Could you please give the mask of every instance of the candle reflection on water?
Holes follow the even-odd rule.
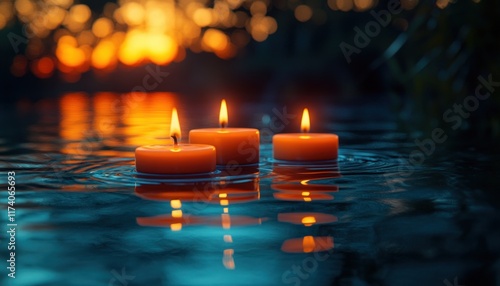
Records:
[[[295,238],[286,240],[282,245],[281,250],[285,252],[294,253],[307,253],[314,252],[329,251],[334,248],[334,242],[333,237],[327,236],[305,236],[302,238]]]
[[[173,107],[177,105],[177,95],[173,93],[161,92],[148,93],[134,92],[126,95],[126,98],[122,99],[121,111],[122,121],[124,125],[122,135],[124,136],[126,144],[134,146],[149,145],[158,144],[158,138],[164,138],[171,144],[171,139],[166,135],[170,127],[170,120]]]
[[[314,212],[298,212],[294,213],[282,213],[278,214],[278,221],[283,222],[294,224],[301,224],[307,227],[317,224],[333,223],[337,221],[337,217],[329,214]]]
[[[61,119],[59,125],[59,135],[65,141],[61,151],[66,154],[71,154],[74,159],[80,159],[89,154],[122,157],[132,157],[134,152],[118,151],[112,151],[100,148],[96,144],[114,147],[133,146],[144,144],[154,144],[163,139],[171,141],[165,134],[169,127],[170,114],[173,107],[177,102],[178,95],[174,93],[162,92],[146,93],[134,92],[121,95],[113,93],[101,92],[91,95],[79,93],[66,93],[59,99],[59,107]]]
[[[184,226],[220,226],[224,231],[222,239],[227,246],[223,251],[222,256],[222,263],[225,268],[229,270],[235,269],[236,263],[233,256],[236,251],[230,246],[233,242],[233,238],[230,231],[233,226],[240,226],[257,225],[261,224],[267,218],[258,218],[247,216],[230,214],[230,206],[234,203],[244,203],[260,199],[259,178],[254,178],[240,183],[236,183],[228,181],[187,183],[179,184],[141,185],[136,186],[135,190],[136,194],[142,198],[153,200],[166,201],[170,201],[170,205],[172,209],[170,215],[163,215],[152,217],[137,217],[136,220],[138,224],[142,226],[169,227],[172,232],[181,231]],[[200,215],[184,214],[182,209],[183,205],[183,201],[188,205],[193,204],[193,208],[198,211],[203,210],[198,203],[209,204],[218,203],[223,210],[219,216],[211,215]]]
[[[276,164],[273,165],[273,172],[275,176],[271,188],[276,191],[273,195],[276,199],[287,201],[305,202],[308,203],[315,201],[326,201],[335,199],[331,193],[338,192],[339,187],[329,182],[333,179],[341,177],[337,164],[312,165],[308,166]],[[282,243],[281,250],[288,253],[307,253],[314,252],[331,251],[334,247],[333,237],[329,236],[313,236],[309,235],[301,238],[293,238],[287,239]],[[277,219],[281,222],[303,226],[307,228],[321,224],[329,224],[337,221],[337,217],[331,214],[316,212],[293,212],[289,213],[279,213]]]
[[[83,155],[86,151],[79,148],[86,134],[90,129],[90,117],[89,106],[90,104],[88,95],[84,93],[67,93],[59,100],[61,118],[60,123],[60,129],[59,134],[61,139],[65,140],[65,145],[63,146],[61,151],[66,154],[79,155]]]
[[[273,195],[276,199],[288,201],[300,201],[309,202],[319,200],[333,200],[334,198],[331,193],[338,192],[339,187],[330,183],[321,183],[341,176],[340,172],[336,164],[308,166],[275,164],[273,164],[273,173],[275,176],[271,188],[276,191]]]

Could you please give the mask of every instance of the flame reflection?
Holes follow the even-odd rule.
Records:
[[[125,138],[125,143],[135,146],[159,144],[162,141],[158,138],[167,138],[168,142],[171,143],[169,136],[170,122],[173,107],[177,104],[176,100],[178,97],[176,94],[165,92],[144,93],[138,92],[125,94],[120,102],[116,105],[121,111],[122,121],[124,125],[122,134]]]
[[[289,239],[283,242],[281,249],[283,252],[294,253],[307,253],[316,252],[329,251],[334,248],[334,242],[333,237],[327,236],[305,236],[302,238],[297,238]]]
[[[119,157],[128,156],[132,157],[134,152],[117,151],[112,148],[100,148],[104,146],[121,147],[125,144],[135,146],[161,143],[165,140],[172,141],[169,137],[170,118],[172,108],[177,102],[178,94],[163,92],[146,93],[134,92],[121,95],[108,92],[99,92],[92,96],[85,93],[65,93],[59,100],[60,117],[59,126],[59,134],[64,143],[61,152],[72,155],[74,159],[79,159],[91,154],[102,156],[115,156]]]
[[[307,227],[317,224],[323,224],[335,222],[337,221],[337,217],[329,214],[314,212],[298,212],[296,213],[282,213],[278,214],[278,221],[283,222],[300,225],[303,225]]]
[[[260,199],[260,195],[259,182],[258,177],[244,182],[233,183],[224,181],[218,182],[210,182],[212,181],[190,183],[174,184],[142,185],[135,186],[135,192],[139,197],[150,200],[165,201],[179,200],[181,202],[186,202],[218,204],[222,206],[226,206],[230,204],[239,203],[244,203]]]
[[[93,147],[93,141],[89,140],[86,140],[91,130],[90,125],[91,120],[89,119],[90,115],[89,109],[90,101],[88,95],[84,93],[68,93],[60,98],[59,102],[61,119],[59,125],[59,132],[60,138],[64,140],[64,145],[61,150],[61,153],[73,155],[73,159],[77,159],[88,156]]]
[[[157,185],[139,185],[135,187],[135,193],[140,197],[145,199],[170,202],[171,213],[152,217],[137,217],[136,220],[140,226],[153,227],[161,227],[170,228],[171,231],[180,231],[187,226],[220,226],[224,231],[223,240],[225,244],[233,244],[233,238],[230,232],[232,227],[237,226],[258,225],[267,219],[240,215],[232,215],[229,210],[230,206],[235,203],[243,203],[260,199],[259,178],[254,178],[241,182],[221,181],[217,182],[213,181],[174,184],[172,183],[165,183]],[[183,212],[182,208],[185,203],[195,208],[199,207],[217,204],[222,208],[222,212],[218,215],[207,215],[203,216],[187,214]],[[233,255],[234,253],[234,248],[225,248],[223,252],[222,264],[226,269],[231,270],[235,269],[236,265]]]
[[[275,176],[271,188],[276,191],[273,195],[276,199],[288,201],[301,201],[308,202],[322,200],[333,200],[334,198],[331,193],[338,192],[339,188],[338,186],[330,184],[322,184],[320,180],[327,180],[342,177],[337,166],[338,165],[325,165],[309,166],[291,165],[273,164],[273,172]]]

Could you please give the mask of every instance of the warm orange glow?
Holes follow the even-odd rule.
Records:
[[[316,236],[318,237],[310,236],[305,236],[301,238],[294,238],[286,240],[282,245],[281,250],[285,252],[292,253],[306,253],[326,251],[330,251],[334,248],[334,244],[333,237],[325,236]]]
[[[305,226],[310,226],[314,224],[320,224],[336,222],[338,217],[329,214],[323,213],[309,212],[305,213],[297,212],[292,213],[282,213],[278,214],[278,221],[283,222],[295,224],[301,224]]]
[[[231,226],[231,222],[229,214],[221,214],[221,222],[223,229],[229,229]]]
[[[94,126],[94,130],[100,134],[104,139],[107,139],[117,133],[115,129],[118,125],[118,112],[112,108],[114,102],[118,101],[118,95],[113,93],[105,92],[96,93],[93,99],[94,121],[93,119]],[[97,152],[105,151],[106,150],[101,150]],[[107,142],[108,145],[112,142]]]
[[[193,20],[198,26],[203,27],[210,25],[212,22],[212,14],[209,8],[200,8],[196,10],[195,11],[193,15]]]
[[[171,213],[173,218],[182,218],[182,214],[183,214],[182,210],[176,209],[178,210],[172,210],[172,212]]]
[[[372,7],[374,3],[374,1],[372,0],[354,0],[355,7],[362,11],[366,10]]]
[[[123,42],[119,50],[118,57],[121,62],[127,65],[134,65],[138,64],[146,57],[147,53],[144,47],[147,40],[145,34],[137,30],[132,30],[127,33]]]
[[[77,39],[78,45],[82,46],[85,45],[89,45],[87,46],[93,45],[96,39],[96,38],[92,32],[87,30],[84,30],[78,35],[76,39]]]
[[[346,12],[352,9],[353,7],[353,0],[337,0],[337,4],[336,4],[339,10]]]
[[[202,39],[202,43],[205,50],[210,51],[222,51],[226,49],[228,45],[229,41],[229,40],[228,36],[221,31],[216,29],[208,29],[204,34]]]
[[[71,154],[75,156],[70,157],[76,159],[82,156],[90,155],[89,154],[94,147],[91,142],[84,140],[88,134],[90,128],[89,109],[89,99],[87,94],[83,93],[67,93],[59,100],[61,117],[60,124],[60,136],[65,142],[65,143],[61,150],[64,154]]]
[[[170,204],[172,208],[176,209],[180,209],[182,206],[182,204],[180,200],[171,200]]]
[[[226,269],[230,269],[231,270],[235,268],[235,264],[233,256],[234,252],[233,249],[225,249],[224,252],[223,261],[223,265],[224,265]]]
[[[42,78],[47,78],[51,76],[54,70],[55,66],[53,60],[49,57],[44,57],[34,62],[33,69],[33,71],[37,77]]]
[[[178,49],[177,45],[174,39],[169,36],[163,34],[157,33],[152,33],[147,35],[147,51],[149,59],[153,62],[159,65],[167,64],[173,61],[177,55]]]
[[[66,10],[56,6],[53,6],[47,9],[47,11],[46,18],[45,16],[46,21],[44,23],[44,27],[48,29],[49,30],[53,30],[57,28],[63,21],[65,18],[67,14]]]
[[[316,223],[316,220],[314,216],[305,216],[307,217],[303,217],[301,221],[304,226],[310,226]]]
[[[250,11],[252,15],[259,15],[257,14],[265,15],[267,11],[267,6],[264,2],[260,1],[256,1],[252,3],[250,7]]]
[[[114,58],[115,52],[115,47],[112,41],[108,40],[102,40],[95,48],[92,53],[91,60],[92,66],[98,69],[104,69],[108,67],[117,60]]]
[[[79,80],[80,74],[88,70],[91,66],[97,69],[108,71],[116,68],[116,59],[128,66],[135,66],[152,62],[158,65],[167,65],[173,61],[178,62],[185,58],[185,50],[189,49],[194,52],[211,52],[223,59],[234,57],[239,49],[245,48],[251,38],[259,42],[264,41],[278,29],[277,19],[269,15],[271,2],[267,0],[252,0],[194,1],[124,0],[107,2],[102,10],[90,10],[93,5],[74,3],[82,1],[66,0],[14,0],[0,2],[0,30],[7,28],[16,20],[30,31],[25,54],[31,60],[28,64],[38,77],[48,77],[54,74],[40,72],[35,61],[54,49],[50,46],[53,39],[56,43],[55,55],[46,55],[52,58],[63,79],[70,82]],[[326,17],[325,13],[310,3],[300,3],[301,1],[284,1],[279,9],[292,9],[295,18],[300,22],[312,21],[319,25]],[[334,10],[348,11],[352,10],[365,11],[373,7],[378,2],[374,0],[327,0],[328,6]],[[419,0],[401,0],[401,6],[406,10],[411,10],[418,4]],[[65,36],[78,39],[77,43],[67,45],[58,39]],[[15,76],[23,76],[27,71],[17,66],[10,69]],[[447,7],[451,0],[436,0],[436,5],[441,8]],[[113,50],[108,42],[100,42],[106,40],[113,42]],[[475,4],[481,0],[473,0]]]
[[[223,99],[221,103],[219,118],[219,122],[221,127],[223,128],[227,126],[228,124],[228,114],[227,107],[225,99]]]
[[[313,252],[315,248],[314,236],[305,236],[303,239],[303,252],[306,253]]]
[[[170,136],[175,137],[176,137],[177,141],[180,142],[181,136],[181,132],[179,120],[178,115],[176,108],[173,108],[172,112],[171,123],[170,132]]]
[[[123,19],[128,25],[133,26],[140,25],[144,20],[145,15],[144,6],[136,2],[129,1],[131,2],[126,2],[119,10],[121,15]]]
[[[73,47],[69,45],[64,44],[62,45],[57,47],[56,52],[57,59],[63,64],[69,67],[75,68],[80,66],[84,64],[85,60],[85,54],[83,50],[82,49]]]
[[[437,0],[436,2],[436,6],[437,6],[441,9],[443,9],[447,7],[450,2],[450,0]]]
[[[70,16],[72,20],[78,23],[84,23],[90,18],[91,14],[89,7],[83,4],[77,4],[79,5],[74,5],[70,10]]]
[[[305,133],[309,132],[310,128],[310,121],[309,112],[307,108],[305,108],[303,112],[301,124],[301,129],[303,133]]]
[[[95,36],[99,38],[103,38],[108,36],[109,35],[110,35],[113,30],[113,23],[110,19],[106,18],[98,18],[94,23],[92,27],[92,31]]]
[[[182,228],[182,223],[174,223],[170,225],[171,230],[174,231],[180,231]]]
[[[297,6],[294,12],[294,14],[297,20],[301,22],[305,22],[311,19],[313,12],[311,8],[309,6],[305,5],[301,5]]]
[[[32,14],[35,9],[35,6],[31,1],[27,0],[19,0],[15,2],[15,7],[17,11],[20,15],[28,15]]]
[[[122,95],[120,100],[115,102],[110,108],[119,111],[124,125],[122,130],[126,144],[138,146],[142,145],[159,144],[159,138],[169,138],[168,130],[170,129],[168,118],[171,116],[173,105],[175,107],[177,95],[173,93],[161,92],[146,93],[138,92],[134,92]]]
[[[60,111],[61,115],[60,126],[60,135],[63,140],[80,140],[84,138],[84,134],[89,128],[88,122],[90,122],[88,118],[89,100],[87,95],[83,93],[67,93],[60,100]]]
[[[333,196],[327,193],[322,193],[322,192],[311,194],[308,196],[303,196],[299,194],[295,193],[279,192],[277,192],[273,194],[274,198],[281,200],[288,201],[302,201],[307,202],[323,200],[333,200],[334,198]]]
[[[12,3],[7,2],[0,5],[0,29],[6,27],[14,16],[35,35],[28,39],[26,53],[30,58],[35,60],[44,54],[37,43],[50,43],[42,40],[50,36],[56,43],[54,67],[61,70],[63,79],[72,82],[79,80],[81,73],[87,71],[91,66],[97,69],[111,70],[115,68],[116,59],[129,67],[152,62],[159,65],[166,65],[174,61],[181,61],[186,57],[185,48],[198,52],[204,51],[211,52],[223,59],[234,57],[238,50],[248,43],[250,34],[256,41],[263,41],[277,29],[277,22],[273,17],[267,16],[269,1],[253,0],[246,4],[241,0],[227,0],[209,4],[205,1],[166,1],[148,0],[118,1],[118,3],[107,3],[99,16],[86,4],[75,4],[73,0],[59,0],[49,1],[51,5],[40,5],[32,0],[17,0]],[[19,76],[26,74],[19,68],[13,68],[12,73]],[[241,32],[230,38],[227,33]],[[31,67],[37,73],[36,64],[31,63]],[[39,77],[48,77],[52,75],[40,73]],[[64,37],[72,41],[58,41]]]

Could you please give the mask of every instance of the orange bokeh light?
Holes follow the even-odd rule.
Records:
[[[51,58],[46,56],[33,62],[32,65],[32,71],[35,75],[36,76],[40,78],[49,78],[53,73],[55,66],[54,62]]]
[[[115,54],[116,50],[115,46],[112,41],[108,40],[102,40],[95,48],[92,53],[91,60],[92,66],[98,69],[104,69],[108,67],[116,62]]]

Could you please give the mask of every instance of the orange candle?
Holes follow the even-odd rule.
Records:
[[[273,136],[273,155],[276,160],[297,161],[309,161],[330,160],[338,158],[338,136],[334,134],[316,133],[308,133],[310,128],[310,122],[308,109],[306,107],[303,113],[301,125],[302,133],[277,134]]]
[[[207,173],[216,170],[215,155],[216,155],[214,146],[198,144],[177,144],[181,137],[181,133],[177,110],[174,108],[172,112],[172,117],[170,134],[173,139],[174,143],[169,145],[150,145],[138,147],[135,151],[136,165],[136,170],[139,172],[157,174],[176,174]]]
[[[228,120],[228,115],[226,101],[222,99],[219,119],[220,123],[220,128],[208,128],[191,130],[189,134],[189,142],[195,144],[207,144],[215,146],[216,149],[217,165],[238,164],[254,164],[259,162],[260,135],[258,129],[248,128],[227,128]]]

